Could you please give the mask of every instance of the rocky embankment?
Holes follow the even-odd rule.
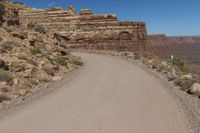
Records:
[[[18,9],[12,7],[13,4],[9,3],[1,3],[1,6],[5,6],[1,9],[2,26],[0,26],[0,107],[3,108],[3,105],[11,103],[17,99],[22,97],[35,91],[42,89],[55,82],[62,79],[64,76],[83,64],[79,57],[72,56],[65,46],[61,45],[60,41],[56,38],[54,33],[48,31],[43,27],[39,25],[28,25],[28,27],[23,27],[18,24],[16,18],[18,18],[18,14],[14,12]]]

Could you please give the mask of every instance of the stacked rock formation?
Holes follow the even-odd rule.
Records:
[[[144,46],[146,42],[146,27],[144,22],[122,22],[118,21],[116,16],[112,14],[99,15],[95,14],[89,9],[82,9],[78,15],[72,7],[72,5],[65,10],[59,8],[45,9],[34,9],[26,11],[20,10],[20,21],[22,25],[26,25],[31,22],[34,22],[56,32],[56,37],[60,37],[64,40],[68,47],[73,48],[98,49],[102,49],[123,50],[132,50],[137,49]]]

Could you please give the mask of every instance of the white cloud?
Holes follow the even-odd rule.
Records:
[[[59,3],[51,2],[47,5],[50,7],[57,6],[58,4]]]

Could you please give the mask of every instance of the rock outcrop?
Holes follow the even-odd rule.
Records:
[[[78,15],[72,6],[71,6],[64,10],[59,8],[45,9],[20,10],[20,22],[22,25],[26,25],[31,22],[34,22],[45,27],[46,28],[57,32],[57,36],[61,36],[69,48],[73,48],[96,49],[101,49],[124,50],[132,50],[144,47],[146,40],[146,27],[144,22],[119,22],[115,14],[110,14],[98,15],[93,13],[91,9],[82,9]]]

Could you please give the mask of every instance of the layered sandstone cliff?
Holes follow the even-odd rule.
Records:
[[[98,15],[93,13],[91,9],[82,9],[78,15],[70,5],[67,10],[59,9],[61,8],[43,9],[20,10],[20,22],[22,25],[26,25],[31,22],[34,22],[45,27],[46,29],[54,30],[56,34],[55,37],[60,37],[60,40],[64,40],[67,45],[72,48],[98,49],[127,50],[132,50],[137,49],[144,46],[146,42],[146,27],[144,22],[120,22],[115,15],[111,14]]]

